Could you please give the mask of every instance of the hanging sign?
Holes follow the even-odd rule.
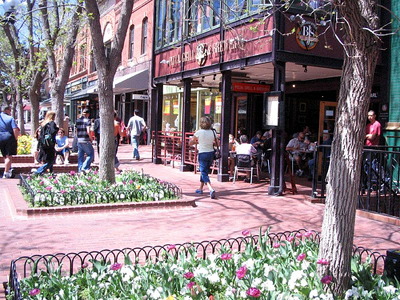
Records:
[[[207,98],[205,98],[205,110],[204,114],[206,115],[210,114],[211,108],[211,98],[209,97]]]
[[[166,115],[170,115],[170,109],[171,111],[170,102],[169,100],[165,100],[164,109],[164,114]]]
[[[222,97],[220,96],[216,96],[215,101],[215,113],[217,114],[221,114],[222,110]]]
[[[173,103],[173,114],[176,115],[179,113],[179,107],[178,100],[174,100]]]
[[[296,40],[298,44],[302,49],[307,50],[311,50],[316,47],[317,44],[319,40],[317,31],[317,27],[314,23],[308,22],[303,23],[305,24],[300,24],[296,32]]]

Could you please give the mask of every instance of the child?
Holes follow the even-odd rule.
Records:
[[[56,143],[55,148],[56,152],[56,156],[59,155],[64,159],[64,164],[69,164],[69,155],[70,151],[69,148],[69,144],[67,136],[65,136],[65,132],[63,128],[59,129],[58,134],[56,137]]]
[[[31,153],[34,157],[34,163],[35,165],[39,165],[40,164],[38,160],[39,149],[38,145],[39,141],[39,137],[41,128],[40,125],[35,131],[35,132],[33,136],[33,140],[31,146]]]

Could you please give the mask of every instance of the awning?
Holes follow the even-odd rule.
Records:
[[[148,85],[149,75],[148,69],[147,69],[136,72],[128,74],[114,79],[114,94],[118,94],[137,91],[142,90],[146,90],[148,89]]]
[[[75,93],[70,95],[66,95],[65,98],[71,101],[75,101],[88,99],[92,99],[98,96],[97,87],[97,85],[93,85],[85,89],[83,89]]]

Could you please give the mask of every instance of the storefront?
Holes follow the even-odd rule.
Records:
[[[211,117],[214,122],[214,126],[220,134],[223,155],[218,168],[218,180],[227,181],[228,134],[238,137],[238,132],[245,133],[250,138],[259,130],[274,129],[273,138],[273,166],[271,183],[274,192],[281,188],[281,165],[285,132],[289,135],[302,129],[306,125],[314,129],[316,142],[326,130],[333,130],[340,81],[343,52],[340,44],[332,31],[328,29],[326,21],[322,17],[312,13],[310,7],[302,7],[300,4],[284,12],[270,15],[266,12],[255,11],[252,16],[247,9],[246,15],[237,19],[228,26],[222,26],[217,22],[210,28],[193,37],[180,42],[163,44],[163,38],[168,29],[161,31],[163,18],[158,18],[155,34],[156,40],[153,59],[155,88],[154,93],[154,111],[158,113],[154,119],[155,137],[164,135],[168,132],[180,133],[182,139],[180,169],[185,170],[187,147],[186,139],[189,133],[198,129],[199,119],[206,115]],[[156,15],[170,13],[163,10],[165,0],[158,0]],[[155,142],[154,162],[159,163],[158,147],[162,144]],[[198,19],[197,31],[204,27]],[[273,122],[268,121],[273,113]],[[317,1],[321,6],[324,1]],[[275,103],[268,101],[278,99]],[[383,82],[377,82],[378,87]],[[275,99],[272,95],[279,95]]]

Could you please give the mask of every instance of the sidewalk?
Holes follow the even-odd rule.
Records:
[[[65,215],[57,217],[45,217],[38,219],[29,219],[13,214],[7,200],[12,198],[14,193],[19,193],[17,179],[0,179],[0,226],[1,230],[0,251],[0,282],[6,282],[8,276],[10,261],[20,256],[51,253],[131,247],[135,247],[217,239],[240,236],[245,228],[257,233],[261,225],[265,230],[269,225],[272,232],[290,231],[302,228],[320,231],[324,206],[320,204],[312,204],[304,200],[310,195],[311,191],[309,187],[298,185],[298,195],[287,194],[282,197],[267,196],[268,186],[265,182],[250,184],[241,181],[234,184],[230,182],[217,182],[215,174],[210,177],[217,192],[217,199],[211,200],[207,193],[198,196],[195,191],[199,183],[199,175],[192,172],[180,172],[178,168],[151,163],[151,146],[140,146],[142,161],[131,160],[131,145],[121,145],[118,156],[121,162],[121,169],[135,169],[178,185],[182,188],[183,196],[190,199],[196,199],[197,207],[178,210],[157,210],[153,211],[109,214]],[[400,248],[400,227],[360,217],[356,217],[355,244],[385,253],[387,249]],[[0,300],[4,295],[4,291],[0,290]]]

